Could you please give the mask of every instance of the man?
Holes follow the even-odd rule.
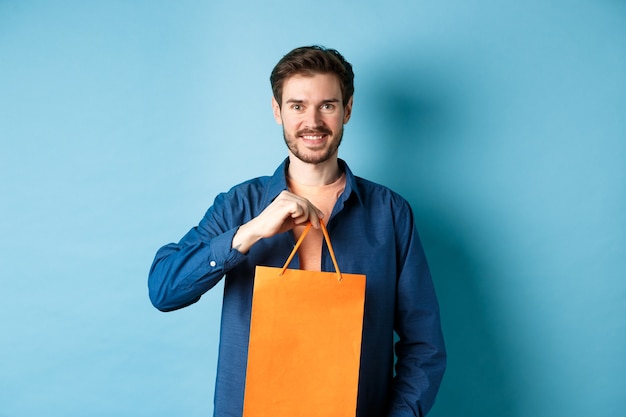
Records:
[[[169,244],[158,250],[149,275],[149,295],[154,306],[165,312],[191,305],[225,276],[225,281],[215,399],[215,416],[238,416],[242,415],[254,270],[256,265],[282,266],[304,226],[310,223],[314,226],[299,252],[296,268],[333,271],[329,253],[323,249],[320,219],[325,221],[342,272],[367,275],[357,407],[357,417],[424,416],[432,407],[445,367],[446,356],[440,325],[438,305],[427,264],[408,203],[389,189],[355,176],[338,154],[344,127],[351,117],[354,90],[352,66],[335,50],[314,46],[294,49],[280,60],[270,76],[273,93],[272,106],[275,119],[282,127],[289,155],[271,177],[260,177],[238,185],[218,196],[197,227],[192,228],[178,244]],[[394,349],[394,331],[399,339]],[[394,375],[394,352],[397,358]]]

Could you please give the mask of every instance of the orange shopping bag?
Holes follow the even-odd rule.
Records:
[[[326,228],[322,223],[322,229],[336,272],[323,272],[286,269],[311,227],[310,223],[300,237],[283,268],[257,266],[255,275],[243,417],[306,417],[310,416],[355,417],[356,411],[365,289],[365,275],[345,274],[339,270]]]

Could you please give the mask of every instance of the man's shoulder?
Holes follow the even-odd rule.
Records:
[[[269,204],[280,192],[286,188],[286,182],[284,174],[284,170],[285,162],[283,162],[272,175],[265,175],[254,177],[239,183],[231,187],[228,191],[220,193],[216,198],[214,205],[242,209],[247,206],[253,211],[259,207],[263,207]]]
[[[278,167],[272,175],[265,175],[254,177],[234,185],[226,194],[253,192],[265,192],[268,188],[275,191],[286,186],[286,182],[284,173],[286,161],[283,161]]]
[[[267,188],[271,178],[270,176],[260,176],[258,177],[252,178],[239,183],[233,186],[227,191],[221,195],[228,198],[234,198],[238,196],[247,196],[262,195]]]
[[[235,185],[231,187],[231,191],[242,190],[240,189],[257,188],[262,188],[266,187],[271,177],[272,176],[265,175],[264,176],[260,176],[248,179]]]
[[[364,200],[371,200],[384,202],[387,201],[394,203],[394,205],[408,205],[408,201],[401,195],[388,186],[382,184],[359,176],[354,176],[357,192]]]
[[[242,182],[233,186],[227,191],[222,192],[216,195],[212,205],[208,209],[205,217],[209,217],[229,219],[228,222],[243,222],[247,214],[256,213],[264,207],[264,202],[268,199],[266,191],[268,187],[270,177],[266,176],[260,176]]]

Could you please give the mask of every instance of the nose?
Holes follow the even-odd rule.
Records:
[[[313,129],[317,128],[323,125],[320,108],[313,107],[308,109],[304,116],[304,124],[306,128]]]

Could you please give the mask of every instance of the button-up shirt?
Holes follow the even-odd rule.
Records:
[[[367,275],[356,417],[377,417],[424,416],[432,406],[446,366],[446,357],[437,299],[424,252],[414,224],[412,211],[407,201],[390,189],[353,175],[343,160],[338,161],[346,176],[346,186],[326,224],[341,272]],[[225,278],[214,410],[214,415],[220,417],[238,417],[242,416],[254,275],[256,265],[280,267],[294,246],[294,233],[288,232],[258,241],[245,255],[232,248],[232,241],[238,227],[257,216],[287,187],[286,178],[288,160],[284,160],[272,176],[259,177],[245,182],[218,196],[198,225],[190,230],[179,242],[166,245],[158,251],[150,270],[148,283],[150,299],[155,307],[163,311],[175,310],[197,302],[204,293]],[[325,249],[322,254],[322,271],[335,271],[329,253]],[[297,255],[291,263],[290,268],[299,268]]]

